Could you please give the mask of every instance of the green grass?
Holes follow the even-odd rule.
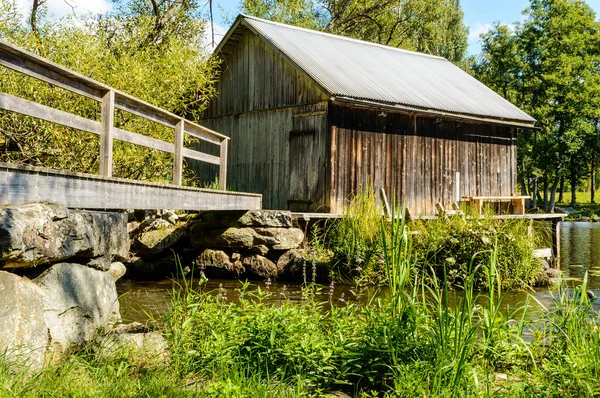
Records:
[[[205,293],[185,278],[173,293],[173,310],[166,315],[162,331],[169,344],[170,362],[142,365],[126,352],[120,356],[102,360],[96,355],[94,344],[37,374],[11,373],[6,366],[0,368],[0,396],[15,397],[138,397],[319,397],[333,391],[342,391],[354,397],[465,397],[598,396],[600,392],[600,315],[587,297],[587,277],[581,286],[571,289],[560,283],[555,291],[555,309],[540,311],[537,317],[530,316],[535,307],[532,299],[509,311],[501,310],[505,295],[503,271],[498,248],[494,245],[472,256],[460,291],[450,291],[449,266],[442,264],[440,278],[418,279],[414,235],[403,221],[393,221],[390,226],[380,221],[382,266],[388,292],[362,305],[339,303],[333,293],[325,303],[317,301],[319,286],[310,284],[304,291],[305,299],[298,304],[286,300],[285,291],[249,290],[247,283],[240,284],[240,300],[232,303],[222,296]],[[481,275],[490,291],[479,293],[476,288]],[[456,296],[455,304],[450,305],[450,293]],[[280,297],[279,301],[267,300],[273,295]]]
[[[589,191],[584,192],[576,192],[577,204],[577,208],[575,212],[570,214],[567,220],[576,220],[582,217],[589,217],[593,221],[598,221],[600,214],[600,192],[596,192],[596,201],[599,203],[591,203],[591,196]],[[557,204],[558,206],[563,207],[570,207],[570,193],[565,193],[563,202]]]

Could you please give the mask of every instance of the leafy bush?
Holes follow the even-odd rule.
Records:
[[[487,215],[482,217],[466,218],[458,217],[442,218],[415,223],[412,229],[416,232],[414,236],[414,250],[417,266],[424,275],[440,278],[445,271],[450,285],[462,286],[471,271],[476,272],[474,281],[476,289],[489,289],[485,275],[483,266],[489,263],[492,252],[496,250],[498,258],[498,270],[502,277],[502,288],[507,289],[516,289],[529,287],[535,283],[541,271],[540,263],[533,256],[534,250],[540,247],[540,237],[529,230],[529,220],[496,220]],[[429,271],[433,270],[433,275]]]
[[[8,2],[0,0],[0,35],[12,43],[49,59],[68,68],[172,112],[195,120],[215,93],[213,85],[216,72],[216,63],[199,45],[205,24],[189,12],[176,12],[158,41],[146,42],[155,26],[155,20],[143,9],[150,4],[146,2],[127,1],[115,3],[115,10],[108,14],[96,16],[80,16],[80,20],[66,18],[58,20],[44,19],[37,33],[19,24],[20,17],[10,25],[6,16],[12,12]],[[0,111],[0,161],[14,162],[97,174],[99,163],[99,138],[93,134],[74,130],[6,111]],[[98,102],[1,67],[0,72],[0,91],[27,99],[93,120],[100,120],[101,107]],[[172,177],[172,154],[116,141],[114,145],[114,176],[159,181],[170,181]],[[174,130],[122,111],[117,110],[115,118],[116,127],[173,143]],[[189,172],[186,177],[188,183],[199,184]],[[187,137],[187,146],[193,142]]]
[[[488,289],[483,266],[489,263],[492,250],[496,249],[498,257],[498,267],[503,289],[516,289],[529,287],[535,283],[541,271],[540,263],[533,256],[535,249],[541,247],[542,238],[539,232],[529,229],[529,220],[494,220],[490,214],[472,217],[467,214],[466,218],[458,216],[428,220],[416,220],[410,223],[412,242],[411,255],[414,259],[412,279],[436,277],[439,283],[445,275],[451,287],[462,287],[471,270],[477,270],[474,279],[475,289]],[[388,221],[381,228],[382,209],[377,206],[374,192],[368,192],[354,196],[348,203],[341,219],[333,221],[328,227],[317,230],[316,239],[312,239],[313,246],[330,250],[334,256],[331,272],[331,279],[346,281],[353,279],[372,284],[386,283],[387,279],[383,265],[383,237],[390,238],[391,226]]]

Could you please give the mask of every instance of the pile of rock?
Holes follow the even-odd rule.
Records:
[[[133,218],[129,224],[132,252],[127,267],[132,276],[153,277],[160,277],[172,274],[177,272],[174,253],[179,256],[184,267],[193,265],[201,270],[209,277],[241,277],[260,278],[277,277],[284,273],[291,259],[284,255],[291,250],[297,250],[304,242],[304,233],[292,225],[291,213],[286,211],[262,211],[209,211],[191,215],[178,216],[171,212],[159,212],[145,213],[142,218]]]
[[[291,213],[283,211],[251,211],[247,212],[213,212],[201,213],[197,219],[190,226],[190,242],[192,249],[202,250],[196,258],[196,263],[204,272],[221,276],[233,275],[266,278],[279,276],[285,269],[287,264],[279,261],[287,251],[296,249],[302,244],[304,237],[302,230],[292,227]]]
[[[61,356],[73,346],[81,346],[94,338],[98,329],[105,328],[120,320],[118,296],[115,281],[125,274],[126,269],[122,263],[115,261],[127,259],[129,249],[126,215],[118,213],[73,211],[57,205],[37,203],[28,205],[0,208],[0,296],[2,300],[0,307],[0,347],[14,363],[14,368],[29,366],[34,370],[39,369],[45,363]]]

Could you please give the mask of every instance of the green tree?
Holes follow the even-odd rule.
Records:
[[[513,30],[506,26],[496,25],[492,31],[483,36],[482,53],[473,67],[477,77],[537,119],[538,130],[521,132],[519,139],[519,172],[533,180],[531,192],[535,201],[537,197],[537,179],[542,178],[545,210],[552,211],[561,177],[569,178],[572,188],[571,203],[575,204],[575,191],[578,181],[587,171],[586,163],[589,159],[588,142],[594,131],[599,109],[600,91],[598,67],[600,63],[600,26],[593,11],[583,0],[532,0],[525,12],[526,20],[521,24],[516,24]]]
[[[40,18],[25,18],[36,21],[36,28],[11,22],[24,20],[23,16],[12,19],[16,12],[8,0],[0,0],[0,35],[15,44],[108,85],[180,115],[196,120],[214,94],[215,62],[200,46],[205,23],[199,17],[199,3],[179,0],[160,2],[142,0],[120,1],[114,2],[114,11],[104,15],[79,16],[79,21],[69,18],[55,20],[45,17],[43,1],[39,6]],[[97,136],[8,112],[0,112],[0,160],[92,173],[97,173],[99,162],[99,140]],[[0,91],[24,98],[95,120],[100,119],[100,103],[0,67]],[[114,142],[114,176],[164,181],[170,181],[172,174],[172,155],[120,142]],[[121,128],[171,142],[174,135],[173,130],[122,111],[116,111],[116,125]]]
[[[272,20],[382,44],[442,56],[456,62],[462,61],[466,54],[468,30],[463,23],[463,13],[458,0],[285,0],[281,1],[271,0],[242,0],[241,7],[242,12]]]

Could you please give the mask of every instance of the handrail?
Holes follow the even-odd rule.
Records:
[[[95,134],[100,135],[100,176],[112,177],[112,145],[114,139],[174,154],[173,177],[173,184],[182,185],[182,166],[184,157],[219,165],[219,189],[225,190],[226,186],[228,137],[104,84],[94,80],[0,39],[0,65],[53,85],[97,101],[102,104],[101,123],[31,101],[0,92],[0,109],[8,110]],[[175,133],[174,143],[170,143],[150,137],[114,127],[114,108],[122,110],[174,129]],[[186,134],[219,146],[220,150],[219,157],[186,148],[182,145]]]

